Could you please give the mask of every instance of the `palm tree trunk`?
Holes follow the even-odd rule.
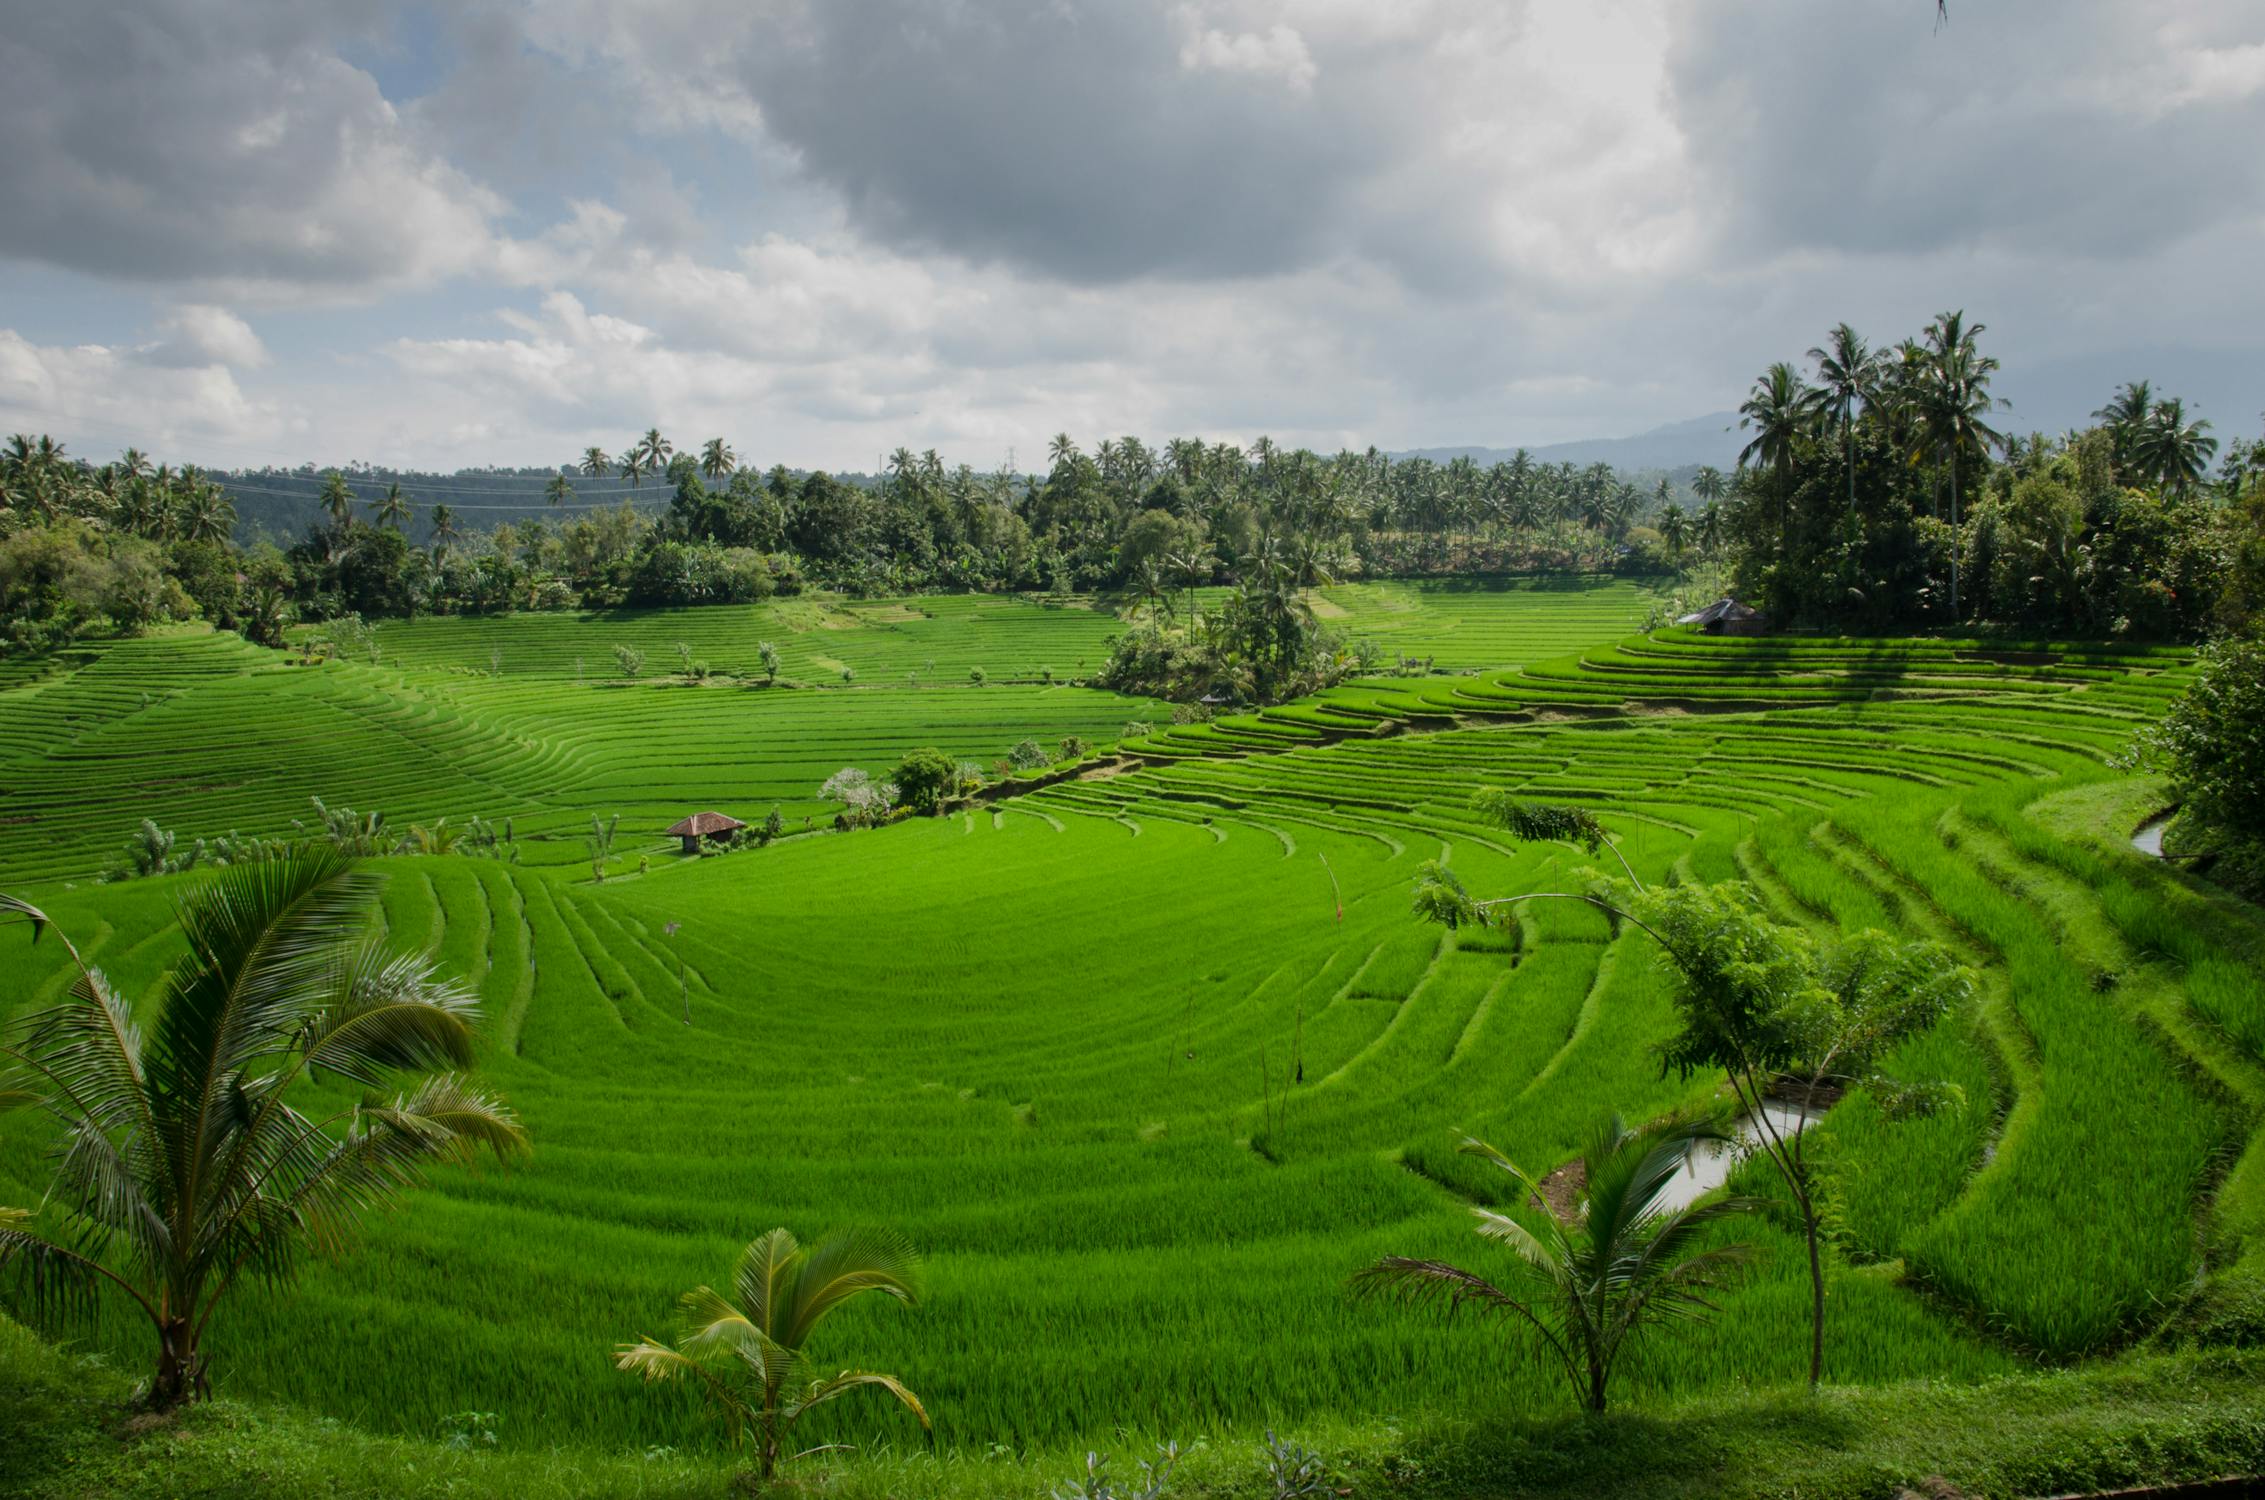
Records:
[[[1802,1213],[1812,1289],[1812,1323],[1809,1386],[1813,1393],[1821,1384],[1824,1355],[1825,1309],[1825,1283],[1822,1269],[1818,1217],[1807,1191],[1798,1193]]]
[[[208,1388],[203,1369],[203,1360],[198,1352],[191,1319],[184,1315],[163,1318],[159,1324],[160,1352],[148,1399],[149,1406],[156,1411],[169,1411],[204,1394]]]
[[[1954,625],[1961,616],[1958,533],[1959,511],[1958,464],[1954,449],[1951,459],[1951,523],[1953,535],[1951,542],[1951,600]]]

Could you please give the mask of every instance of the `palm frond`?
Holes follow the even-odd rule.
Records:
[[[151,1124],[146,1078],[142,1063],[143,1041],[129,1004],[98,970],[84,969],[63,1003],[29,1016],[17,1028],[17,1039],[7,1050],[49,1086],[48,1101],[68,1118],[77,1117],[101,1129],[148,1128]]]
[[[466,1067],[472,1062],[478,997],[443,978],[433,960],[420,954],[386,955],[376,944],[364,942],[346,960],[336,995],[313,1016],[302,1041],[304,1065],[374,1087],[384,1071]]]
[[[919,1301],[922,1278],[922,1260],[907,1238],[893,1229],[849,1229],[828,1236],[806,1252],[795,1283],[791,1309],[777,1337],[790,1347],[799,1348],[819,1322],[840,1304],[866,1291],[883,1293],[909,1305]]]
[[[801,1247],[792,1232],[779,1226],[750,1242],[736,1271],[734,1284],[739,1307],[752,1322],[776,1338],[782,1329],[782,1314],[792,1299],[792,1284],[801,1266]]]
[[[930,1418],[918,1398],[893,1375],[863,1371],[845,1371],[809,1386],[790,1409],[791,1418],[797,1418],[808,1410],[856,1389],[870,1386],[884,1389],[915,1415],[925,1429],[933,1430]]]

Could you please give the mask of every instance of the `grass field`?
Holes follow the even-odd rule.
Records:
[[[1639,1119],[1708,1093],[1712,1080],[1662,1077],[1649,1051],[1671,1022],[1653,955],[1580,909],[1531,907],[1514,932],[1447,934],[1409,916],[1415,867],[1443,854],[1483,893],[1551,888],[1583,860],[1554,845],[1513,849],[1470,819],[1468,793],[1490,784],[1593,807],[1646,876],[1748,877],[1787,921],[1934,935],[1982,969],[1979,1003],[1906,1047],[1900,1067],[1962,1084],[1962,1106],[1898,1125],[1852,1100],[1823,1127],[1835,1231],[1831,1379],[1967,1383],[2120,1348],[2257,1245],[2265,1216],[2265,924],[2149,865],[2120,842],[2152,794],[2107,763],[2182,681],[2180,653],[1959,642],[1713,641],[1672,630],[1630,637],[1649,600],[1618,584],[1570,592],[1370,585],[1325,596],[1458,673],[1357,683],[1285,709],[1177,729],[1130,701],[1042,679],[1076,673],[1110,627],[1092,611],[983,599],[840,607],[793,636],[787,675],[849,664],[854,686],[763,689],[600,682],[614,640],[673,642],[742,671],[780,612],[389,625],[381,661],[298,668],[214,636],[122,642],[0,693],[0,879],[43,901],[116,980],[145,989],[167,962],[173,880],[84,885],[145,808],[184,834],[285,827],[311,794],[396,816],[514,815],[531,848],[519,866],[460,857],[388,861],[387,924],[477,980],[490,1013],[487,1073],[524,1113],[537,1149],[525,1167],[446,1175],[345,1260],[239,1303],[215,1333],[220,1382],[384,1431],[428,1435],[446,1412],[495,1411],[505,1445],[627,1451],[700,1442],[691,1408],[612,1372],[609,1345],[666,1326],[675,1293],[725,1274],[736,1247],[762,1228],[894,1223],[931,1253],[933,1297],[917,1312],[855,1308],[826,1328],[821,1356],[898,1371],[930,1404],[945,1449],[1060,1447],[1120,1429],[1179,1437],[1442,1411],[1488,1419],[1553,1410],[1562,1396],[1489,1325],[1349,1302],[1346,1274],[1383,1251],[1484,1259],[1463,1202],[1493,1191],[1452,1148],[1469,1131],[1547,1169],[1608,1109]],[[617,809],[643,840],[691,807],[812,809],[817,780],[844,763],[880,770],[916,742],[993,757],[1023,735],[1113,738],[1129,718],[1158,721],[1137,767],[937,819],[701,861],[656,854],[650,875],[593,885],[573,834]],[[1640,1404],[1799,1379],[1807,1292],[1796,1238],[1759,1223],[1765,1258],[1710,1330],[1650,1346],[1626,1386]],[[19,1120],[0,1132],[0,1202],[39,1191],[39,1134]],[[13,1009],[55,993],[61,973],[11,934],[0,994]],[[841,1408],[831,1436],[904,1445],[916,1433],[879,1407]],[[94,1335],[130,1367],[142,1357],[119,1324]]]

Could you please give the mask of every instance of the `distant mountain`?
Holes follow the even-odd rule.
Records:
[[[1676,471],[1711,464],[1726,471],[1733,467],[1742,444],[1735,412],[1720,412],[1660,426],[1632,436],[1581,440],[1533,447],[1528,450],[1537,462],[1584,466],[1602,461],[1623,472],[1651,470]],[[1512,457],[1515,448],[1472,447],[1421,448],[1392,454],[1394,458],[1421,457],[1444,463],[1466,455],[1482,466]]]

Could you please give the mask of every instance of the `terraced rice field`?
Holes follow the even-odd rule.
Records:
[[[538,1144],[526,1167],[452,1175],[382,1225],[362,1252],[240,1306],[216,1332],[222,1379],[378,1427],[428,1433],[446,1411],[497,1411],[505,1442],[629,1448],[699,1441],[690,1410],[609,1370],[610,1343],[665,1328],[675,1293],[724,1272],[738,1244],[770,1225],[899,1224],[931,1253],[933,1296],[918,1312],[856,1308],[826,1329],[824,1356],[897,1371],[929,1402],[944,1447],[1065,1446],[1125,1428],[1186,1439],[1308,1417],[1554,1409],[1561,1395],[1489,1325],[1349,1302],[1345,1275],[1384,1251],[1483,1259],[1462,1204],[1492,1190],[1452,1148],[1470,1132],[1546,1169],[1609,1109],[1638,1119],[1706,1094],[1712,1080],[1662,1077],[1649,1052],[1671,1021],[1654,955],[1585,909],[1529,906],[1513,930],[1455,934],[1413,923],[1407,894],[1418,863],[1444,854],[1483,893],[1556,888],[1584,858],[1557,846],[1510,847],[1468,815],[1469,793],[1490,784],[1594,808],[1645,877],[1749,878],[1786,921],[1930,933],[1982,968],[1979,1003],[1906,1047],[1900,1069],[1961,1084],[1962,1105],[1893,1125],[1856,1098],[1822,1126],[1834,1215],[1832,1379],[1969,1378],[2112,1349],[2265,1234],[2265,925],[2168,877],[2121,844],[2152,795],[2107,764],[2181,681],[2179,653],[1884,642],[1731,642],[1614,630],[1572,653],[1461,675],[1356,684],[1289,709],[1150,735],[1140,767],[874,833],[811,838],[593,886],[578,868],[454,858],[389,861],[388,926],[469,972],[488,998],[491,1077],[522,1110]],[[403,748],[395,781],[342,729],[294,742],[339,800],[499,813],[516,797],[564,830],[647,780],[686,799],[757,785],[794,736],[838,746],[1008,734],[1059,704],[1064,726],[1134,717],[1121,700],[1043,686],[783,692],[574,686],[570,667],[466,676],[437,625],[380,667],[254,668],[226,641],[139,642],[5,696],[6,816],[160,776],[246,821],[300,793],[271,763],[218,774],[265,694]],[[1712,1329],[1647,1349],[1630,1396],[1799,1378],[1807,1289],[1796,1240],[1751,1223],[1769,1253]],[[67,889],[33,888],[118,980],[145,987],[167,961],[169,880]],[[0,871],[67,874],[70,862],[23,823],[0,827]],[[0,1201],[36,1189],[37,1144],[19,1123],[0,1133]],[[61,976],[11,935],[3,996],[32,1004]],[[825,1436],[910,1442],[902,1420],[845,1404]],[[241,694],[238,731],[189,706],[205,693]],[[163,669],[187,685],[144,707],[129,684]],[[516,651],[572,662],[536,631]]]

